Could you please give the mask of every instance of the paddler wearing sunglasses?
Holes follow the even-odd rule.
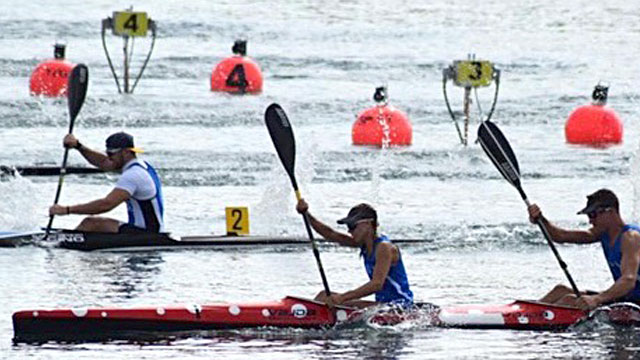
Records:
[[[586,207],[577,213],[587,215],[592,227],[587,230],[567,230],[554,225],[543,216],[539,207],[534,203],[528,208],[530,219],[534,223],[539,217],[544,222],[554,242],[563,243],[577,243],[582,244],[600,242],[607,262],[614,279],[614,285],[601,292],[584,291],[578,299],[573,293],[572,289],[563,285],[558,285],[539,301],[550,303],[577,306],[586,310],[594,309],[600,305],[620,301],[626,301],[640,303],[640,278],[639,274],[640,262],[640,227],[625,223],[619,213],[619,204],[617,196],[609,189],[601,189],[587,196],[588,201]]]
[[[85,218],[75,230],[90,232],[127,233],[148,232],[158,233],[163,231],[163,202],[161,184],[158,174],[150,164],[137,158],[136,154],[143,151],[135,147],[133,137],[125,132],[119,132],[109,136],[106,140],[106,149],[105,153],[94,150],[82,144],[71,134],[66,135],[63,141],[64,147],[76,149],[91,164],[105,171],[118,171],[122,173],[114,189],[103,198],[85,203],[72,205],[52,205],[49,210],[50,215],[86,214],[91,215],[106,213],[122,203],[127,202],[128,223],[105,217],[91,216]]]
[[[312,228],[327,240],[335,242],[345,246],[360,248],[360,254],[364,261],[365,268],[370,280],[366,283],[352,290],[342,293],[333,293],[329,296],[322,290],[314,299],[336,305],[345,305],[359,307],[365,307],[381,303],[391,303],[406,307],[413,305],[413,294],[410,289],[406,273],[399,248],[386,237],[377,233],[378,224],[377,213],[370,205],[362,203],[351,208],[347,216],[336,222],[347,226],[348,234],[333,229],[317,219],[308,212],[309,206],[302,198],[298,203],[296,209],[301,214],[308,213]],[[365,297],[375,293],[375,301],[361,300]]]

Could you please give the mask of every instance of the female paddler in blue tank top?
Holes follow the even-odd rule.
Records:
[[[413,294],[410,289],[400,251],[396,245],[391,243],[388,238],[377,234],[377,213],[369,204],[360,204],[353,207],[345,218],[338,220],[338,224],[343,224],[347,226],[348,234],[334,230],[308,213],[308,209],[308,205],[304,200],[300,200],[296,209],[300,214],[307,212],[313,229],[327,240],[333,241],[342,245],[360,248],[365,268],[370,280],[366,283],[352,290],[342,293],[333,293],[328,297],[323,290],[316,296],[316,300],[324,301],[330,304],[363,307],[369,306],[379,303],[391,303],[406,307],[413,305]],[[375,293],[375,302],[361,299]]]
[[[603,304],[622,301],[640,303],[640,227],[627,224],[620,218],[618,197],[609,189],[601,189],[586,197],[588,201],[586,207],[577,213],[587,215],[592,227],[585,231],[563,229],[552,224],[544,217],[536,204],[532,204],[529,208],[530,221],[534,222],[538,219],[542,219],[555,243],[589,243],[600,242],[607,262],[614,281],[613,285],[601,292],[583,292],[579,298],[574,295],[572,289],[563,285],[558,285],[540,300],[544,302],[574,306],[587,310],[593,309]]]

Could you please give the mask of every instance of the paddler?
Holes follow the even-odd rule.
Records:
[[[76,149],[91,164],[105,171],[117,171],[122,173],[113,190],[103,198],[85,203],[72,205],[52,205],[49,210],[50,215],[86,214],[91,215],[106,213],[126,201],[129,220],[125,223],[108,217],[89,216],[82,220],[75,230],[89,232],[126,233],[151,232],[163,232],[163,200],[160,180],[155,170],[148,162],[138,159],[136,154],[143,151],[134,146],[133,136],[124,132],[119,132],[109,136],[106,140],[106,153],[101,152],[91,149],[80,142],[71,134],[66,135],[63,141],[64,147]]]
[[[558,285],[539,301],[550,303],[577,306],[586,310],[594,309],[600,305],[620,301],[640,303],[640,285],[639,278],[640,256],[640,227],[625,223],[619,213],[619,204],[617,196],[609,189],[601,189],[587,196],[587,206],[577,213],[587,215],[591,226],[588,230],[569,230],[561,228],[549,222],[542,214],[541,209],[534,203],[528,209],[531,223],[540,218],[546,226],[554,242],[561,243],[574,243],[585,244],[597,242],[601,243],[607,263],[613,276],[614,284],[604,291],[600,292],[584,292],[577,298],[570,287]]]
[[[315,299],[329,304],[365,307],[380,303],[391,303],[406,307],[413,305],[413,293],[411,292],[399,248],[383,235],[378,235],[377,211],[369,205],[362,203],[351,208],[346,217],[337,221],[338,224],[346,225],[348,233],[337,231],[317,219],[308,212],[309,205],[302,198],[298,203],[296,209],[301,214],[307,213],[313,229],[327,240],[333,241],[345,246],[360,248],[360,254],[364,261],[364,265],[370,280],[361,286],[343,293],[331,293],[329,297],[323,290],[318,294]],[[375,302],[361,299],[375,293]]]

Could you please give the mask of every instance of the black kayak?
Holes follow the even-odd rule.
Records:
[[[308,245],[310,241],[306,238],[270,236],[205,235],[184,236],[179,238],[174,238],[168,233],[108,233],[82,232],[73,230],[57,229],[52,232],[46,240],[42,240],[45,233],[41,231],[23,232],[0,232],[0,247],[17,247],[29,245],[52,247],[83,251],[146,251],[192,249],[208,249],[241,247],[286,246]],[[394,243],[422,243],[429,240],[419,239],[394,239]]]
[[[300,244],[307,243],[308,240],[297,238],[274,237],[264,236],[237,236],[233,235],[209,236],[187,236],[176,239],[171,237],[169,233],[127,233],[123,234],[86,232],[63,230],[49,236],[51,240],[56,242],[58,247],[68,249],[84,251],[139,251],[185,249],[212,248],[243,246]]]

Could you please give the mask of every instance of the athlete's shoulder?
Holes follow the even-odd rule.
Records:
[[[622,247],[631,247],[634,249],[640,249],[640,229],[636,226],[631,227],[622,235],[621,242]]]

